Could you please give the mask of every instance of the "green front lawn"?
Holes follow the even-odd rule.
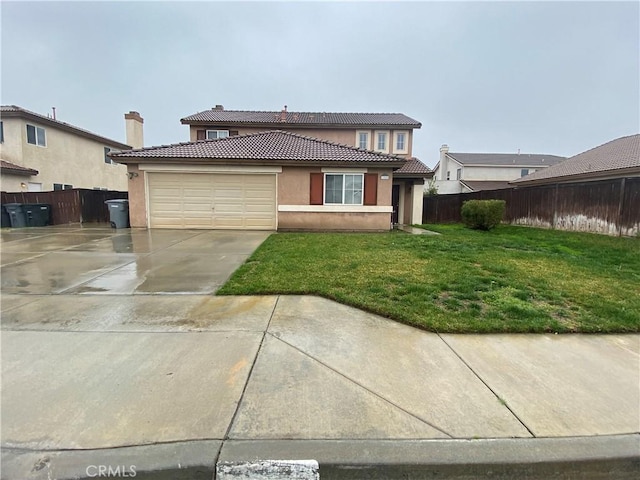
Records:
[[[640,240],[502,225],[491,232],[473,231],[458,225],[427,226],[442,235],[412,235],[401,232],[377,234],[305,233],[280,233],[272,235],[232,277],[217,294],[310,294],[322,296],[403,322],[438,332],[638,332],[640,328]]]

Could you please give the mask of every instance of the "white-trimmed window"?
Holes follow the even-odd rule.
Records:
[[[408,153],[408,132],[404,131],[398,131],[394,133],[394,153]]]
[[[389,131],[376,131],[374,138],[374,150],[378,152],[387,153],[389,152]]]
[[[229,136],[229,131],[227,130],[207,130],[206,133],[206,138],[209,139],[214,139],[225,138]]]
[[[360,173],[352,174],[354,173],[325,173],[325,182],[324,203],[334,205],[363,205],[363,198],[364,175]]]
[[[45,128],[39,127],[32,125],[28,124],[26,125],[27,135],[27,142],[30,144],[36,145],[44,147],[46,146],[46,139]]]
[[[456,171],[456,176],[457,180],[461,180],[462,169],[460,168],[459,167]]]
[[[357,148],[368,150],[370,149],[370,141],[369,139],[370,135],[369,131],[357,131],[356,134],[356,144]]]

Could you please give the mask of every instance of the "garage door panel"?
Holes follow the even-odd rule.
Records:
[[[149,208],[149,224],[151,228],[203,228],[272,230],[276,228],[276,175],[240,174],[220,174],[170,173],[150,172],[148,176]]]

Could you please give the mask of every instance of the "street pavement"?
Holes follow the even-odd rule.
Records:
[[[265,459],[298,460],[314,459],[320,463],[320,478],[448,478],[633,478],[640,467],[640,335],[453,335],[429,333],[325,299],[306,296],[218,296],[212,295],[264,240],[269,233],[244,232],[113,230],[106,228],[48,227],[2,231],[1,359],[2,363],[2,479],[94,478],[100,465],[150,478],[213,478],[217,462]]]

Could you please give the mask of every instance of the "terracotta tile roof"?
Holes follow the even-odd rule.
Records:
[[[379,153],[287,132],[277,130],[210,140],[206,140],[117,152],[111,152],[109,156],[123,163],[131,163],[126,159],[167,159],[236,160],[240,163],[250,161],[268,162],[272,164],[296,162],[329,163],[379,163],[400,166],[406,161],[403,157]]]
[[[566,159],[565,157],[541,154],[481,153],[453,153],[449,152],[447,155],[463,165],[471,165],[476,166],[480,165],[493,166],[530,167],[540,167],[554,165]]]
[[[230,125],[239,124],[244,124],[270,126],[283,125],[312,126],[349,126],[400,127],[421,128],[421,123],[401,113],[342,113],[320,112],[295,112],[273,111],[246,111],[211,109],[182,118],[180,123],[187,124],[221,123]]]
[[[403,166],[399,169],[394,171],[394,175],[425,175],[423,176],[429,175],[433,173],[431,169],[424,164],[416,157],[412,157],[407,160]]]
[[[26,175],[33,176],[39,173],[37,170],[24,167],[0,159],[0,171],[5,174]]]
[[[509,183],[509,181],[476,181],[460,180],[461,183],[469,188],[473,191],[492,190],[504,189],[513,187]]]
[[[3,118],[23,118],[44,126],[49,126],[63,130],[102,143],[106,146],[121,149],[128,149],[132,147],[120,142],[101,136],[89,131],[75,126],[25,109],[15,105],[2,105],[0,108],[0,116]]]
[[[574,156],[556,165],[513,181],[519,185],[534,183],[550,183],[570,177],[584,177],[603,176],[613,174],[622,174],[628,171],[640,173],[640,134],[636,134],[619,138]]]

